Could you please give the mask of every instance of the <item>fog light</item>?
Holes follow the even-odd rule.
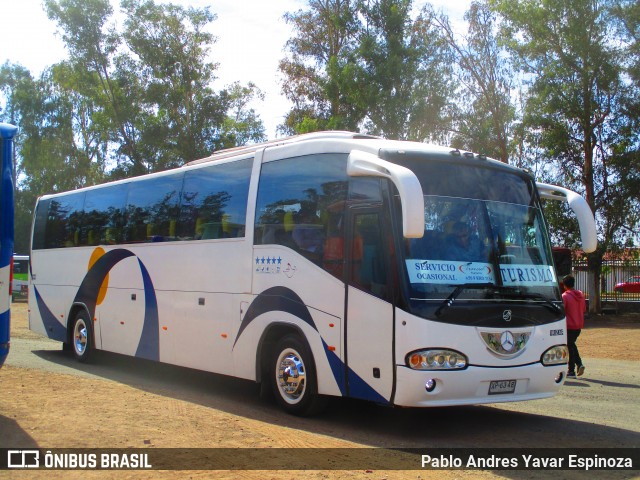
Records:
[[[561,383],[564,377],[564,372],[560,372],[555,378],[555,382],[559,384],[560,383]]]
[[[436,385],[436,380],[434,379],[428,379],[425,384],[425,387],[426,391],[430,393],[431,392],[435,389]]]

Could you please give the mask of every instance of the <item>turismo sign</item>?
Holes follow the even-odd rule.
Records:
[[[551,286],[557,283],[555,272],[552,266],[548,265],[530,265],[525,264],[519,265],[514,264],[506,265],[501,264],[500,269],[503,285],[508,286]]]
[[[495,283],[494,267],[491,263],[477,262],[468,262],[421,259],[407,259],[406,264],[411,283],[459,285],[469,283]],[[553,268],[548,265],[512,264],[504,265],[500,264],[500,275],[504,286],[547,286],[556,284],[556,277]]]

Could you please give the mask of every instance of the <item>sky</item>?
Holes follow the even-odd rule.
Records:
[[[263,120],[268,138],[276,139],[276,126],[282,122],[291,104],[281,93],[280,78],[277,68],[280,60],[285,56],[284,47],[292,32],[282,17],[286,13],[306,8],[306,0],[174,0],[170,3],[196,7],[208,6],[218,16],[211,26],[211,31],[218,39],[211,49],[211,60],[219,64],[217,90],[238,80],[242,85],[253,81],[265,95],[265,100],[252,106]],[[66,58],[67,54],[54,22],[49,20],[44,11],[41,0],[25,0],[13,1],[3,0],[11,6],[4,5],[0,17],[0,64],[7,62],[21,64],[37,77],[46,68]],[[436,10],[441,10],[448,14],[453,24],[460,22],[471,0],[430,0]],[[414,8],[421,8],[425,0],[414,0]],[[115,12],[119,11],[119,0],[111,0]]]

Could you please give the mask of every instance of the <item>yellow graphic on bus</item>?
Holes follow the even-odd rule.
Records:
[[[109,274],[107,274],[104,279],[99,291],[96,301],[96,305],[100,305],[103,301],[106,295],[108,286],[109,278]],[[89,271],[97,261],[106,253],[104,249],[98,246],[93,252],[90,258],[88,266]]]

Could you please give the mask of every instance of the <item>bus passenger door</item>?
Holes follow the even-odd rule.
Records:
[[[389,222],[385,220],[380,209],[360,208],[348,208],[348,227],[347,238],[351,239],[347,254],[347,314],[345,332],[347,379],[348,396],[384,403],[391,399],[394,382],[393,353],[393,306],[389,300],[392,294],[391,284],[389,272],[390,248],[384,232],[389,230]]]

